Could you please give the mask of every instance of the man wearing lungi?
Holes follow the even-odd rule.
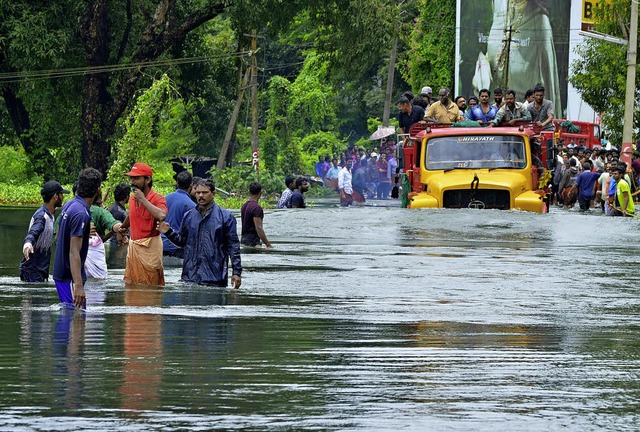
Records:
[[[163,245],[159,232],[156,228],[156,223],[165,219],[167,215],[167,209],[165,197],[157,193],[152,189],[153,183],[153,173],[151,167],[144,163],[135,163],[130,172],[125,175],[129,177],[133,193],[129,200],[129,214],[123,223],[120,232],[126,232],[130,227],[130,240],[128,244],[128,249],[124,279],[126,282],[153,285],[164,285],[164,272],[162,259]]]

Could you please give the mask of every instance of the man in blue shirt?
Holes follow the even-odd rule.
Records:
[[[76,197],[65,204],[62,208],[55,252],[53,277],[61,303],[81,308],[86,308],[86,296],[84,288],[86,277],[84,268],[89,244],[91,219],[90,206],[101,192],[102,174],[94,168],[85,168],[80,172]]]
[[[54,234],[54,213],[56,209],[62,205],[64,196],[70,192],[62,187],[58,181],[49,181],[44,184],[41,190],[41,195],[44,201],[43,206],[36,211],[32,217],[27,235],[24,240],[23,247],[23,258],[19,266],[20,272],[20,280],[28,282],[42,282],[48,280],[52,245]]]
[[[499,109],[496,105],[489,105],[490,93],[488,89],[482,89],[479,93],[479,99],[480,103],[472,108],[471,109],[468,118],[470,120],[478,122],[481,125],[488,125],[489,122],[493,120]]]
[[[595,186],[597,181],[601,174],[597,172],[591,172],[591,165],[588,163],[583,163],[583,171],[576,177],[575,184],[579,188],[578,201],[581,210],[588,210],[595,191]]]
[[[165,220],[175,232],[179,232],[184,216],[189,210],[193,209],[197,205],[191,200],[190,193],[192,182],[192,175],[186,170],[177,174],[175,178],[176,182],[176,191],[169,194],[165,197],[168,209],[167,216]],[[163,245],[163,255],[183,258],[183,249],[177,247],[167,239],[165,235],[161,233]]]

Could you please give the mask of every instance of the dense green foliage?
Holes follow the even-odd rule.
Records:
[[[3,101],[0,116],[0,183],[35,184],[53,178],[71,184],[82,166],[96,162],[108,175],[108,185],[116,185],[134,161],[143,160],[153,166],[156,187],[172,189],[171,159],[185,155],[218,157],[242,76],[251,62],[250,31],[256,28],[258,36],[260,173],[254,175],[241,168],[214,173],[222,188],[244,193],[249,179],[260,179],[269,193],[280,193],[285,174],[313,174],[318,156],[335,155],[355,143],[363,145],[381,118],[389,55],[394,36],[400,35],[399,57],[392,101],[413,84],[416,90],[425,82],[446,84],[437,69],[453,63],[453,45],[441,51],[428,70],[415,60],[442,36],[437,27],[422,26],[421,15],[453,27],[454,16],[447,7],[435,8],[427,0],[331,0],[326,2],[269,0],[225,2],[94,0],[90,2],[48,2],[19,0],[0,4],[0,75],[0,95]],[[250,89],[246,89],[229,153],[229,165],[251,162],[251,128]],[[32,189],[18,193],[17,202],[27,202]],[[100,67],[101,74],[88,69]]]
[[[407,81],[415,91],[419,91],[423,86],[428,85],[433,88],[436,95],[438,88],[447,87],[453,90],[455,66],[455,28],[456,0],[435,1],[431,0],[419,0],[419,14],[415,24],[407,39],[407,43],[411,48],[410,55],[405,56],[403,62],[404,66],[400,70]]]

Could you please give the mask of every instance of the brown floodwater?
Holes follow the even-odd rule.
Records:
[[[502,211],[444,210],[403,210],[390,201],[343,209],[328,200],[306,210],[266,211],[264,227],[275,250],[243,253],[243,285],[238,291],[180,283],[180,266],[168,262],[165,287],[123,284],[123,251],[109,250],[110,279],[88,282],[87,314],[60,308],[53,283],[25,284],[17,279],[22,243],[33,209],[3,209],[0,216],[0,430],[22,431],[67,430],[453,430],[466,431],[521,430],[612,431],[640,428],[640,289],[638,285],[638,219],[607,218],[595,213],[553,211],[549,214]]]

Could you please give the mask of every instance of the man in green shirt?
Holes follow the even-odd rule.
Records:
[[[92,219],[92,229],[87,257],[85,263],[85,272],[88,278],[94,278],[103,279],[108,277],[104,243],[120,229],[121,222],[115,219],[110,212],[102,207],[102,197],[98,196],[90,208]]]
[[[635,212],[635,208],[631,193],[630,186],[624,178],[625,172],[624,168],[620,166],[617,166],[611,169],[613,177],[616,182],[616,197],[620,206],[617,210],[622,213],[623,216],[633,216]]]

